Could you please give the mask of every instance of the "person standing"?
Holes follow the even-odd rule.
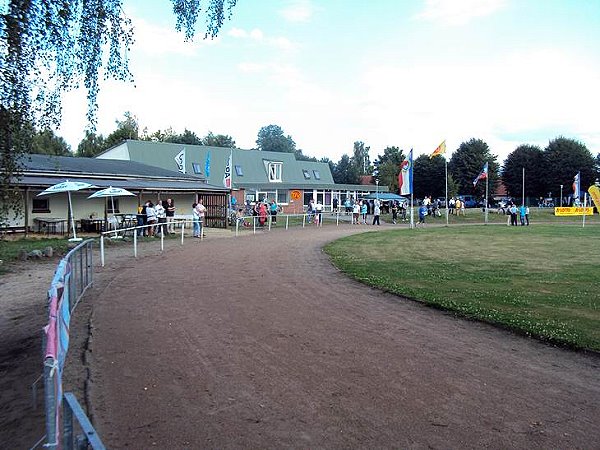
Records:
[[[323,206],[320,200],[318,200],[316,205],[315,207],[316,211],[316,215],[315,222],[318,225],[322,223],[322,218]]]
[[[155,210],[158,222],[157,233],[160,233],[163,238],[166,232],[166,211],[162,204],[162,200],[158,200],[156,207],[155,205]]]
[[[197,237],[196,238],[200,237],[200,232],[199,215],[197,207],[198,204],[195,201],[192,205],[193,231],[193,237]]]
[[[525,205],[521,205],[521,206],[519,209],[520,220],[521,226],[525,226],[525,223],[526,209]]]
[[[358,202],[355,202],[352,208],[352,224],[359,224],[360,208],[360,206]]]
[[[515,204],[514,203],[512,204],[511,205],[509,210],[510,214],[511,222],[511,226],[517,226],[517,208]]]
[[[275,201],[274,199],[273,199],[270,204],[270,210],[271,220],[273,225],[276,225],[277,221],[277,214],[278,206]]]
[[[196,208],[198,212],[199,222],[199,233],[198,237],[204,237],[204,228],[206,220],[206,208],[203,204],[201,199],[199,199]]]
[[[367,223],[368,206],[366,200],[361,200],[360,212],[361,214],[361,223],[366,225]]]
[[[175,207],[172,198],[167,198],[165,208],[167,224],[167,229],[168,233],[173,234],[175,233],[174,224],[174,217],[176,208]]]
[[[525,214],[526,226],[529,226],[529,215],[530,211],[528,205],[525,210]]]
[[[146,213],[148,229],[148,236],[152,237],[154,236],[155,228],[154,226],[157,222],[157,218],[156,211],[154,205],[150,200],[146,204]]]
[[[374,204],[373,213],[373,220],[372,225],[373,225],[377,224],[379,227],[380,223],[380,217],[381,211],[380,204],[379,200],[375,200]]]
[[[337,197],[334,197],[332,203],[332,215],[334,215],[337,213],[339,204],[339,201]]]
[[[421,225],[425,226],[425,218],[427,214],[427,206],[423,204],[419,207],[418,213],[419,217],[418,224],[423,224]]]
[[[392,215],[392,223],[395,224],[397,223],[398,211],[398,203],[397,201],[393,201],[391,209]]]

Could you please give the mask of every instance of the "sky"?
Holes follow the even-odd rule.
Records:
[[[279,125],[306,155],[338,161],[344,153],[352,155],[354,141],[365,142],[373,161],[388,145],[428,155],[445,139],[449,158],[462,142],[475,138],[484,140],[500,163],[521,143],[544,147],[559,135],[583,142],[594,156],[600,152],[600,35],[600,0],[303,0],[240,0],[215,40],[204,40],[203,19],[193,42],[184,42],[184,34],[175,32],[175,20],[169,0],[124,0],[125,12],[134,24],[136,41],[129,55],[134,83],[104,81],[99,96],[98,131],[106,136],[116,128],[115,122],[128,110],[136,117],[141,128],[152,132],[170,127],[178,133],[187,128],[201,137],[210,132],[232,136],[239,148],[255,148],[258,131],[269,124]],[[64,98],[63,122],[58,132],[75,150],[85,131],[86,92],[74,91]]]

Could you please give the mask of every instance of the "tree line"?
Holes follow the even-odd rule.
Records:
[[[584,144],[573,139],[559,137],[549,142],[545,150],[533,145],[523,144],[510,153],[501,166],[484,140],[474,138],[460,144],[447,162],[449,196],[467,194],[483,197],[485,193],[485,183],[473,184],[473,180],[481,171],[485,163],[488,162],[489,192],[493,193],[502,182],[509,196],[519,198],[523,189],[523,169],[525,173],[525,194],[530,197],[557,196],[562,184],[566,196],[570,191],[575,174],[581,173],[581,187],[591,185],[600,175],[600,153],[594,158]],[[352,153],[343,155],[337,163],[325,157],[319,159],[305,154],[299,149],[291,136],[286,134],[280,126],[271,124],[260,129],[257,135],[255,150],[293,153],[298,160],[317,161],[329,164],[334,180],[337,184],[360,184],[366,176],[368,184],[378,180],[381,186],[387,186],[390,192],[397,192],[399,168],[408,152],[396,146],[388,146],[372,161],[370,155],[371,148],[361,141],[354,142]],[[236,148],[235,140],[231,136],[209,132],[203,138],[187,128],[180,134],[170,128],[149,133],[147,129],[140,131],[136,117],[126,111],[123,120],[116,120],[116,129],[106,137],[88,131],[79,145],[75,154],[71,153],[68,143],[48,129],[33,134],[31,153],[93,157],[127,139],[232,148]],[[427,155],[421,155],[414,160],[414,196],[444,197],[445,193],[446,156],[431,158]]]

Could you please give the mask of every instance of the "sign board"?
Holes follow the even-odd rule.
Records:
[[[555,216],[582,216],[585,209],[585,216],[593,216],[593,207],[555,207],[554,212]]]
[[[300,200],[302,197],[302,192],[298,190],[292,190],[290,193],[290,198],[295,201]]]

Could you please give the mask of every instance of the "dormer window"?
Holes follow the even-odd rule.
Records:
[[[311,178],[311,176],[309,170],[305,169],[302,169],[303,174],[305,179],[307,180]]]
[[[320,180],[321,179],[320,172],[317,170],[313,170],[314,177],[316,180]]]
[[[281,182],[282,180],[282,167],[283,163],[281,162],[269,162],[268,165],[268,177],[270,182]]]

